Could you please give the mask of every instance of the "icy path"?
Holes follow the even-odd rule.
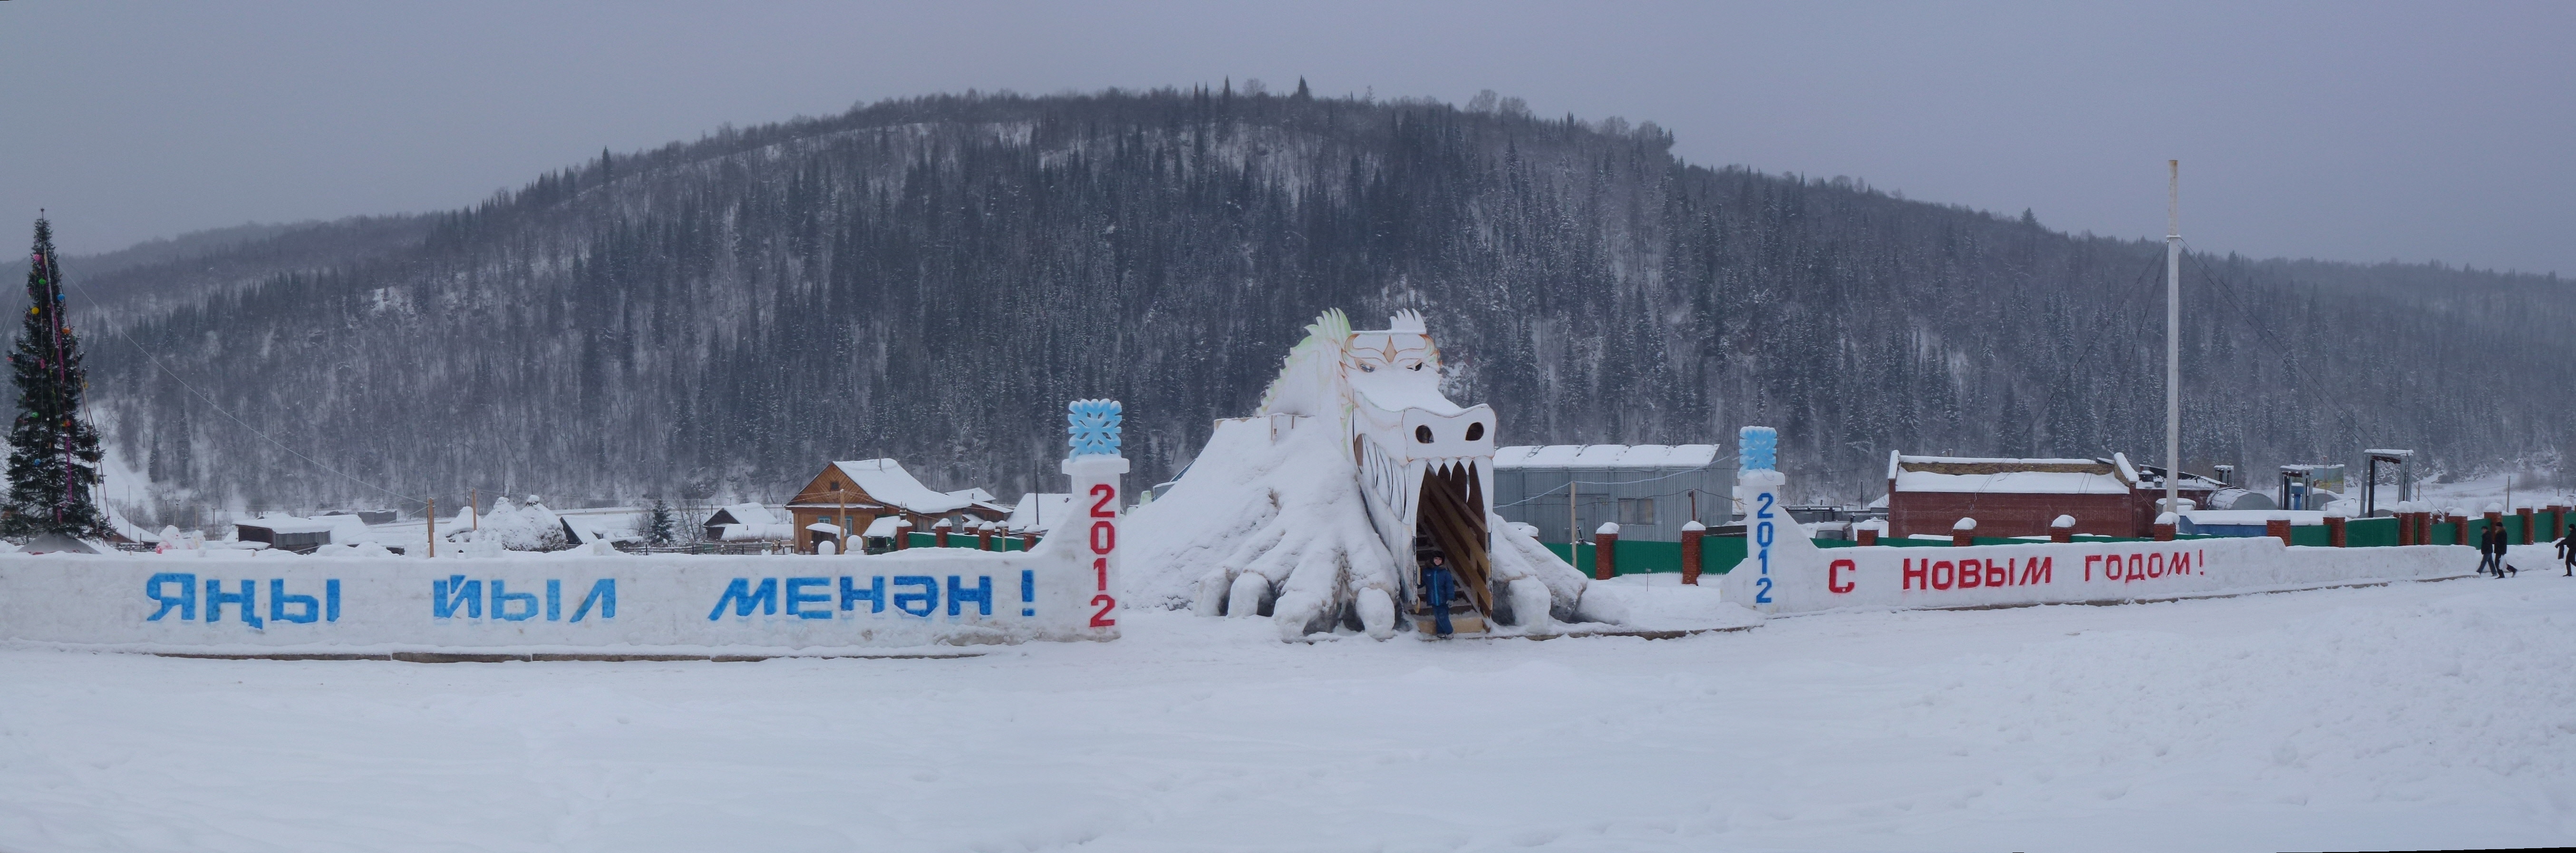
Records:
[[[2151,849],[2397,848],[2566,844],[2576,838],[2576,585],[2553,574],[2155,605],[1803,617],[1694,639],[1282,644],[1256,622],[1137,613],[1121,643],[1007,648],[981,659],[735,663],[423,665],[370,662],[238,662],[0,652],[0,850],[1038,850],[1319,850],[1840,848]]]

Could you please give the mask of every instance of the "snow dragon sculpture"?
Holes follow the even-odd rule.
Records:
[[[1272,616],[1286,638],[1349,627],[1384,639],[1398,629],[1398,604],[1413,605],[1422,597],[1413,557],[1418,537],[1447,554],[1479,613],[1522,631],[1537,630],[1550,619],[1575,620],[1586,580],[1571,567],[1489,511],[1496,418],[1487,405],[1459,406],[1440,392],[1441,356],[1419,313],[1399,311],[1384,330],[1355,331],[1340,310],[1323,313],[1293,349],[1254,417],[1220,420],[1210,442],[1167,495],[1137,511],[1134,562],[1141,600],[1191,606],[1202,615]]]

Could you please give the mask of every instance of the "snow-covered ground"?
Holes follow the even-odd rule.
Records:
[[[28,651],[0,652],[0,850],[1464,850],[2417,848],[2568,844],[2576,837],[2576,585],[2553,570],[2518,576],[2131,606],[1824,614],[1686,638],[1282,643],[1267,621],[1130,611],[1119,642],[1020,645],[950,660],[776,660],[758,663],[431,664],[198,660]]]

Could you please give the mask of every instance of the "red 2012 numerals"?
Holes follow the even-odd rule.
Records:
[[[1089,516],[1098,520],[1093,523],[1089,532],[1089,544],[1095,555],[1096,589],[1103,593],[1094,596],[1090,602],[1100,608],[1089,622],[1090,627],[1115,627],[1116,621],[1108,615],[1116,605],[1115,599],[1105,593],[1107,585],[1107,554],[1115,549],[1117,528],[1113,521],[1117,516],[1115,505],[1117,490],[1113,484],[1099,483],[1091,487],[1090,492],[1096,499]]]

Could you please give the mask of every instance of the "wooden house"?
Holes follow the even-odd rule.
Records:
[[[838,541],[841,537],[828,530],[813,529],[813,524],[824,524],[841,531],[866,531],[880,518],[904,518],[913,522],[913,531],[928,531],[942,518],[959,527],[972,521],[997,521],[1007,517],[1010,509],[995,502],[989,493],[977,488],[944,493],[925,486],[892,458],[830,462],[787,504],[800,549],[811,552],[820,541]]]

